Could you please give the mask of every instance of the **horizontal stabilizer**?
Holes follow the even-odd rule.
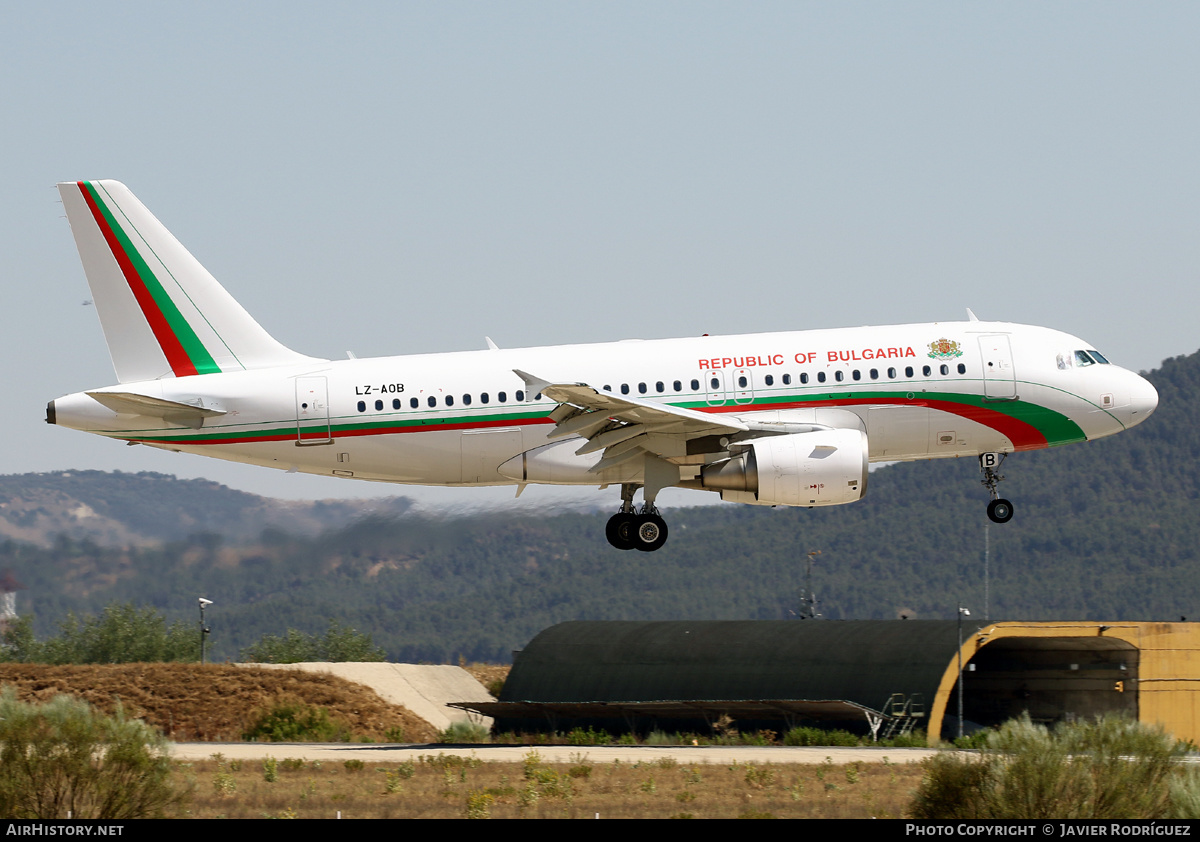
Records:
[[[201,427],[205,418],[224,416],[225,412],[221,410],[208,409],[198,406],[126,392],[103,392],[97,391],[85,393],[90,397],[116,413],[160,418],[168,422],[195,428]]]

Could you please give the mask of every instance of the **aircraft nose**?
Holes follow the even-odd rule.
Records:
[[[1143,421],[1153,413],[1157,407],[1159,398],[1158,392],[1152,384],[1144,378],[1134,374],[1135,380],[1131,388],[1130,413],[1130,427]]]

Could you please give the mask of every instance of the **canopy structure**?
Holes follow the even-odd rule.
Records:
[[[727,715],[742,728],[787,726],[807,721],[833,722],[863,729],[894,716],[923,717],[925,700],[932,700],[958,645],[959,626],[955,621],[765,621],[567,622],[540,632],[515,659],[514,666],[498,702],[469,707],[496,718],[499,730],[589,727],[691,729]],[[964,637],[977,631],[980,624],[964,624]]]
[[[779,731],[808,721],[885,733],[916,727],[927,731],[930,743],[957,733],[959,667],[963,667],[963,729],[993,726],[1023,713],[1044,724],[1116,712],[1164,728],[1179,738],[1200,741],[1200,623],[1075,621],[968,623],[954,621],[794,621],[568,622],[544,630],[519,653],[499,701],[457,705],[496,718],[497,730],[558,731],[587,726],[616,731],[699,730],[729,718],[740,731],[767,728]]]

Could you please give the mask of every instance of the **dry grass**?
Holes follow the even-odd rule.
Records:
[[[263,761],[237,763],[222,759],[180,766],[177,773],[191,781],[193,796],[188,814],[195,817],[261,818],[266,817],[333,818],[340,812],[343,818],[590,818],[735,818],[740,817],[829,818],[900,817],[921,777],[920,765],[873,764],[837,765],[685,765],[666,760],[649,763],[592,763],[581,753],[574,764],[543,764],[532,752],[523,763],[486,763],[430,753],[409,764],[325,764],[280,760],[275,767],[275,782],[268,781]]]
[[[506,680],[511,669],[511,665],[504,665],[477,663],[466,663],[460,662],[459,666],[491,692],[501,687]]]
[[[134,664],[67,666],[0,664],[0,684],[15,686],[20,700],[45,701],[60,693],[78,697],[109,713],[120,703],[128,715],[143,719],[175,741],[238,741],[256,714],[284,700],[326,708],[332,718],[346,724],[356,740],[384,741],[401,728],[406,741],[423,743],[436,741],[436,729],[403,708],[386,703],[370,689],[331,675],[228,665],[169,664]]]

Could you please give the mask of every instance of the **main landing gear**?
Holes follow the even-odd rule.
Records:
[[[987,507],[987,515],[991,521],[1000,524],[1008,522],[1013,517],[1013,505],[1009,500],[1000,498],[996,489],[998,484],[1004,477],[997,472],[1008,455],[1004,453],[984,453],[979,456],[980,468],[984,475],[982,483],[989,492],[992,498]]]
[[[632,501],[634,492],[638,486],[631,484],[622,484],[622,509],[610,518],[606,525],[606,538],[613,547],[622,550],[635,549],[648,552],[657,550],[665,544],[668,536],[668,529],[665,521],[659,514],[652,501],[647,501],[640,511],[635,508]]]

